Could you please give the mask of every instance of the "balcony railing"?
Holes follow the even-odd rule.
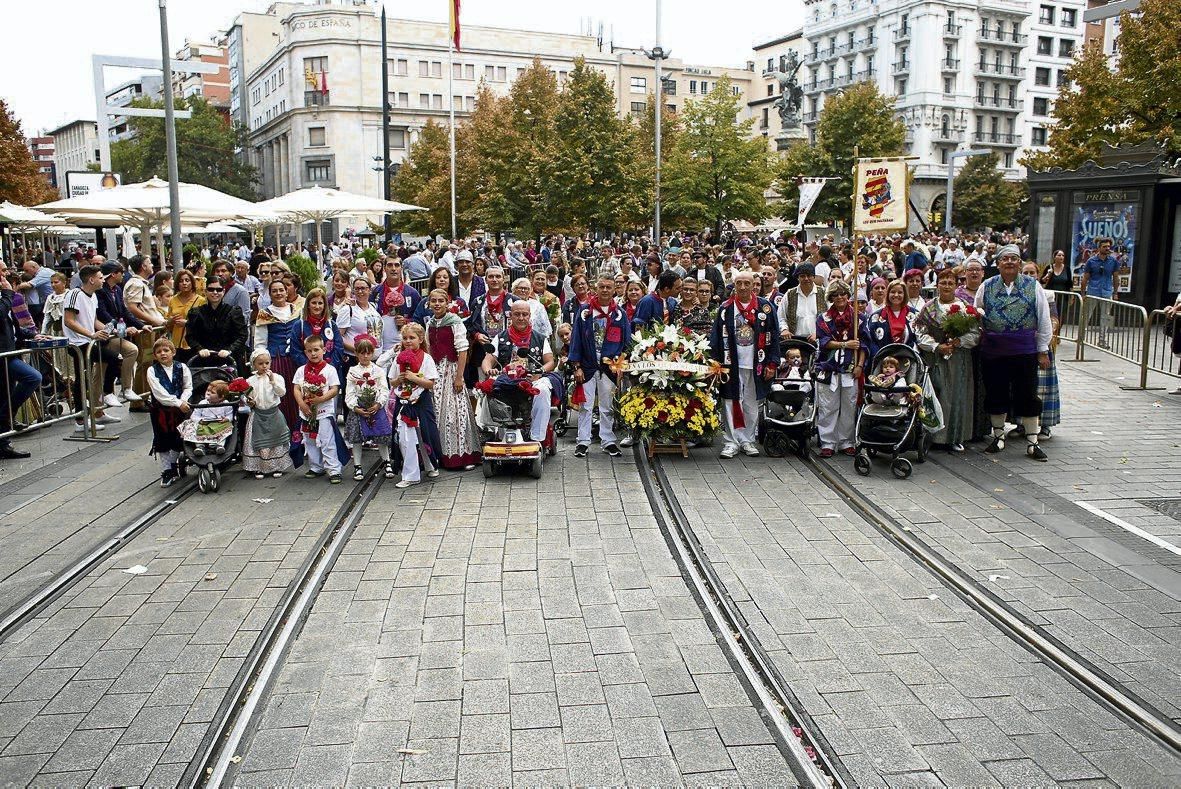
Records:
[[[819,113],[817,112],[809,112],[803,114],[802,119],[804,123],[813,123],[817,122]]]
[[[871,34],[867,38],[856,41],[853,48],[858,51],[866,50],[875,47],[877,42],[875,36]]]
[[[1007,64],[990,63],[986,61],[981,61],[976,64],[976,72],[982,74],[1004,79],[1021,79],[1025,77],[1026,73],[1026,68]]]
[[[833,80],[831,79],[818,80],[808,83],[804,86],[805,92],[814,92],[826,90],[832,87]]]
[[[908,26],[899,28],[894,31],[894,39],[897,41],[904,41],[909,39],[911,34],[911,30]]]
[[[1015,46],[1024,46],[1028,41],[1028,36],[1022,34],[1007,31],[1003,32],[998,31],[994,28],[983,27],[978,30],[978,39],[983,41]]]
[[[941,61],[941,71],[958,71],[960,66],[960,59],[957,59],[946,58]]]
[[[1010,147],[1018,147],[1020,144],[1020,135],[1009,133],[976,132],[973,136],[973,142],[987,144]]]
[[[908,59],[897,63],[893,64],[892,71],[894,75],[903,75],[908,73],[910,69],[910,64]]]
[[[1008,98],[977,95],[974,99],[976,106],[995,109],[1002,111],[1020,112],[1024,105],[1022,100]]]
[[[963,141],[964,135],[962,131],[952,130],[951,129],[945,130],[941,128],[933,131],[933,140],[938,143],[958,143]]]
[[[876,69],[871,68],[860,71],[853,75],[856,82],[871,80],[876,76]]]
[[[963,25],[954,24],[949,22],[944,25],[943,30],[943,36],[946,38],[958,38],[962,33]]]

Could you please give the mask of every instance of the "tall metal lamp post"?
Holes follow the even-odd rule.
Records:
[[[654,134],[655,151],[654,194],[654,232],[653,242],[659,251],[661,232],[661,129],[663,101],[662,61],[668,57],[670,52],[663,49],[660,43],[661,21],[661,0],[656,0],[655,45],[652,50],[646,50],[645,54],[654,61],[655,81]]]

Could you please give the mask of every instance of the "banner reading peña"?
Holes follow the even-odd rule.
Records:
[[[856,162],[854,170],[854,203],[853,232],[882,232],[905,231],[908,226],[908,180],[907,161],[902,158],[889,159],[861,159]]]

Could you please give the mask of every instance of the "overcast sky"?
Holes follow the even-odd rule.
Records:
[[[157,0],[33,0],[4,1],[4,22],[0,29],[0,92],[20,120],[26,136],[77,118],[94,119],[95,111],[90,60],[93,53],[147,57],[160,56]],[[742,65],[752,57],[751,45],[778,37],[801,25],[803,1],[731,0],[710,4],[699,0],[663,0],[662,43],[674,56],[697,65]],[[650,47],[654,40],[655,0],[600,0],[593,4],[547,0],[462,0],[462,22],[563,33],[580,33],[584,14],[594,12],[595,25],[602,20],[606,39],[613,25],[616,44]],[[227,27],[240,10],[264,11],[270,0],[169,0],[169,26],[173,52],[188,38],[204,40]],[[389,17],[444,21],[447,17],[447,0],[387,3]],[[111,70],[108,74],[108,86],[135,75]]]

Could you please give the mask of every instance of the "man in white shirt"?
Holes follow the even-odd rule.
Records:
[[[102,407],[99,371],[103,363],[111,387],[120,373],[121,359],[118,353],[105,347],[110,336],[104,329],[96,325],[98,302],[95,294],[104,285],[100,266],[86,265],[79,272],[81,285],[67,294],[64,307],[63,328],[68,343],[75,348],[71,353],[74,363],[73,394],[75,406],[81,408],[84,399],[95,418],[95,430],[103,430],[105,424],[120,422],[119,418],[106,415]],[[86,423],[80,417],[75,419],[75,432],[85,432]],[[86,376],[85,363],[91,368],[87,391],[83,392],[82,383]]]
[[[778,307],[777,315],[782,339],[802,339],[815,343],[816,339],[816,316],[828,307],[823,293],[815,284],[815,268],[809,263],[802,263],[796,267],[795,271],[799,284],[786,292]]]

